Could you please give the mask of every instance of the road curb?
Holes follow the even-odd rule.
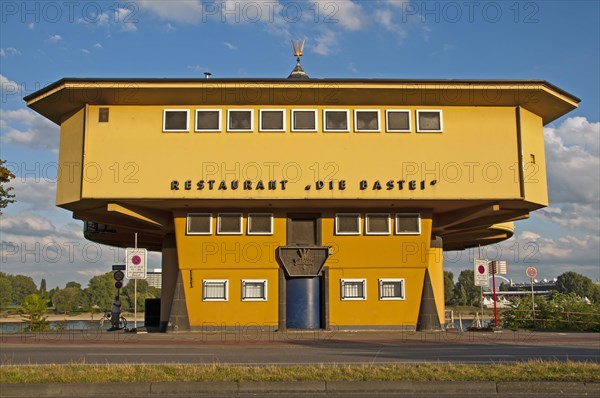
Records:
[[[489,382],[438,381],[434,382],[390,381],[309,381],[287,382],[260,382],[243,381],[239,382],[151,382],[129,383],[88,383],[66,384],[0,384],[0,397],[5,398],[14,398],[26,396],[45,397],[80,397],[104,395],[116,396],[143,395],[163,396],[173,394],[196,396],[207,394],[227,394],[232,395],[254,393],[293,393],[316,394],[365,393],[426,394],[467,396],[466,395],[488,396],[499,395],[507,396],[514,395],[542,395],[553,394],[598,396],[600,392],[600,383],[568,382]]]

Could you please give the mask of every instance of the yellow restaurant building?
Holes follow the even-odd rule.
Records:
[[[530,212],[548,205],[543,126],[577,108],[579,99],[545,81],[495,80],[309,79],[298,64],[288,79],[110,79],[64,78],[24,98],[28,106],[60,126],[59,171],[56,204],[73,212],[73,217],[84,221],[86,239],[123,248],[133,246],[134,233],[138,233],[138,246],[162,253],[161,330],[255,327],[271,329],[384,328],[435,329],[444,323],[443,252],[499,242],[513,236],[513,221],[527,218]]]

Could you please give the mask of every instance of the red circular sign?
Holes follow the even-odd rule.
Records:
[[[483,265],[479,265],[478,270],[479,274],[485,274],[485,267]]]
[[[139,265],[141,262],[141,257],[137,255],[133,255],[131,259],[132,264],[137,265]]]
[[[537,269],[534,267],[528,267],[526,270],[526,274],[529,278],[533,279],[534,278],[537,276]]]

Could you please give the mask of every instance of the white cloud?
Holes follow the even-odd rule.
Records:
[[[169,23],[167,23],[164,28],[165,31],[168,32],[172,32],[176,31],[176,28],[172,25]]]
[[[0,109],[1,142],[4,144],[11,144],[23,146],[30,148],[57,150],[59,141],[59,127],[44,117],[27,109],[8,110]]]
[[[319,9],[319,15],[325,23],[339,23],[345,30],[356,31],[366,28],[368,18],[366,17],[364,9],[358,2],[354,2],[350,0],[316,0],[315,4]]]
[[[228,49],[233,50],[237,50],[237,47],[234,45],[228,42],[224,42],[224,44]]]
[[[55,34],[57,35],[51,35],[48,40],[53,43],[57,43],[63,39],[61,35]]]
[[[99,49],[103,49],[103,46],[99,43],[97,43],[93,45],[94,48]]]
[[[375,11],[373,16],[375,21],[389,31],[397,33],[401,41],[407,37],[407,33],[403,26],[395,21],[395,13],[390,9],[379,9]]]
[[[195,72],[202,72],[207,70],[208,69],[199,65],[188,65],[187,68],[188,69]]]
[[[135,18],[132,10],[125,8],[117,8],[115,11],[115,22],[114,20],[115,25],[119,25],[121,27],[121,31],[128,32],[136,32],[138,29],[136,24],[138,20]],[[162,3],[161,1],[156,3]],[[170,4],[172,3],[168,2]]]
[[[81,49],[81,51],[85,54],[90,54],[90,51],[86,49]]]
[[[548,175],[549,194],[551,203],[597,203],[600,196],[600,156],[599,151],[600,129],[600,122],[590,123],[584,117],[566,119],[559,127],[548,127],[544,129],[546,156]]]
[[[316,46],[311,47],[312,51],[320,55],[326,56],[334,52],[338,51],[338,34],[331,30],[325,29],[320,35],[315,38]]]
[[[29,23],[28,25],[28,29],[33,30],[35,27],[35,23],[31,22],[33,23]]]
[[[22,53],[17,49],[13,47],[9,47],[5,49],[4,48],[0,48],[0,56],[5,57],[9,56],[13,56],[22,55]]]
[[[18,204],[24,206],[26,210],[32,211],[39,210],[51,210],[55,209],[56,180],[57,166],[56,162],[52,163],[42,164],[38,162],[36,164],[18,163],[11,163],[9,160],[5,165],[9,170],[13,171],[26,169],[29,170],[36,170],[36,177],[23,178],[18,176],[10,182]]]
[[[551,206],[534,212],[533,215],[544,220],[550,221],[570,230],[593,232],[600,234],[600,208],[598,203],[588,203],[584,204],[576,203],[560,203],[555,207]]]
[[[162,19],[176,22],[192,24],[200,21],[202,16],[203,11],[201,1],[197,0],[175,0],[167,1],[141,0],[137,2],[140,6],[140,10],[150,12]],[[219,7],[221,3],[215,2],[214,6]]]

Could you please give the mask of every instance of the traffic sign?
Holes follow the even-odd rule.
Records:
[[[115,272],[113,276],[116,281],[121,281],[123,280],[125,275],[124,274],[122,271],[119,270]]]
[[[474,259],[474,285],[476,286],[489,287],[489,264],[487,260],[479,259]]]
[[[128,279],[146,279],[147,270],[146,261],[147,257],[147,253],[146,249],[132,248],[126,248],[126,275]]]
[[[125,271],[126,269],[126,264],[115,264],[117,265],[112,265],[112,270],[115,271],[122,270],[120,271]]]
[[[537,269],[534,267],[528,267],[526,270],[526,274],[530,279],[534,279],[537,275]]]
[[[504,275],[508,274],[508,266],[506,261],[492,261],[490,265],[491,271],[493,274],[500,275]]]
[[[123,286],[123,285],[122,281],[117,281],[115,282],[115,286],[117,289],[121,289]]]

